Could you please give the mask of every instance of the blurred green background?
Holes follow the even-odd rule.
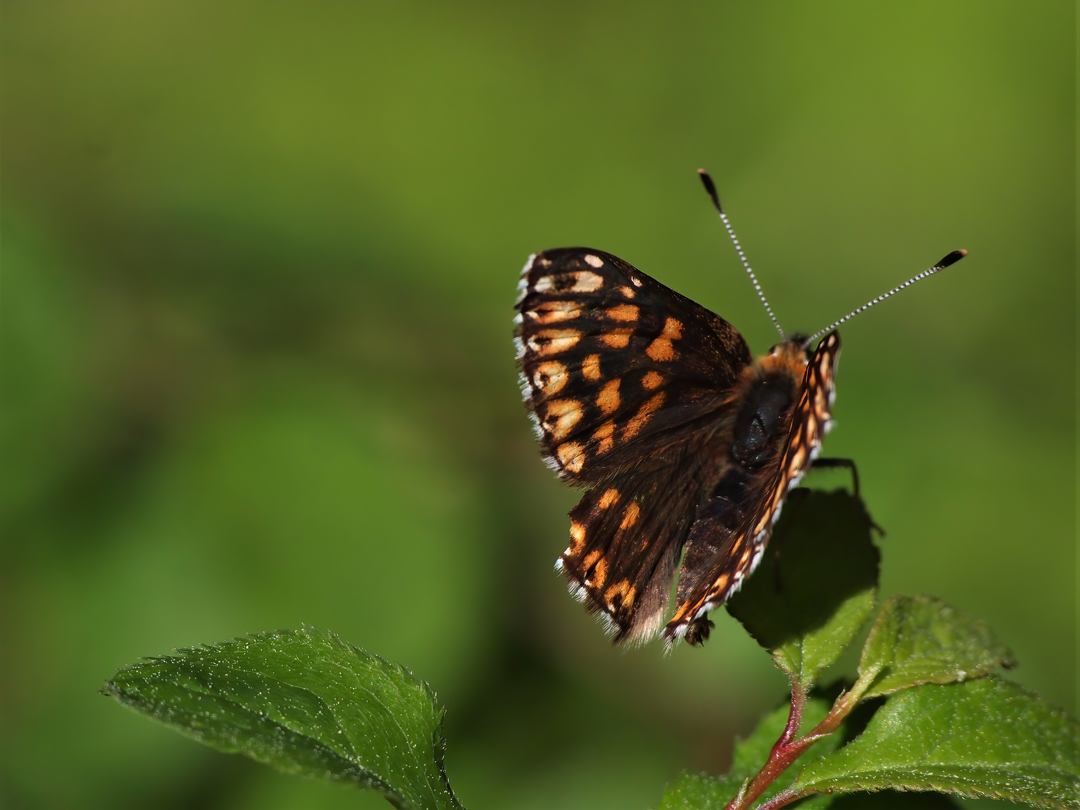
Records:
[[[783,679],[723,611],[705,649],[614,651],[552,570],[575,498],[541,464],[517,390],[510,324],[518,272],[532,250],[580,243],[613,252],[731,320],[759,353],[776,338],[694,173],[707,166],[784,328],[812,332],[962,246],[972,253],[962,264],[845,326],[836,420],[825,452],[857,459],[869,508],[884,528],[884,592],[932,593],[991,624],[1020,659],[1015,679],[1076,710],[1075,388],[1076,384],[1074,4],[1001,2],[581,3],[12,2],[4,3],[0,45],[3,90],[0,546],[0,803],[11,808],[330,808],[387,806],[376,796],[285,777],[199,746],[94,694],[116,668],[147,654],[308,622],[414,669],[448,705],[448,775],[469,808],[624,808],[653,806],[680,769],[726,769],[732,739],[784,698]],[[808,483],[840,486],[847,478],[821,472]]]

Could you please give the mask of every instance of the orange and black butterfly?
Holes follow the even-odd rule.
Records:
[[[515,323],[523,395],[547,463],[568,483],[588,489],[571,513],[570,544],[556,564],[587,608],[607,621],[616,641],[645,642],[662,630],[669,644],[679,638],[700,645],[712,626],[706,615],[730,597],[758,564],[787,494],[816,460],[831,420],[840,338],[834,327],[900,289],[959,260],[967,253],[955,250],[930,269],[847,316],[812,338],[790,335],[756,360],[733,325],[611,254],[588,248],[559,248],[532,255],[522,273]],[[674,615],[664,625],[675,566],[679,566]],[[701,175],[728,231],[735,238],[707,174]]]

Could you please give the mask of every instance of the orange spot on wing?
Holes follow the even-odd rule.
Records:
[[[652,414],[661,407],[665,399],[665,392],[659,392],[647,401],[627,424],[623,432],[624,439],[629,439],[634,437],[649,420]]]
[[[529,318],[539,324],[543,325],[573,319],[579,317],[581,313],[580,309],[576,302],[570,301],[547,301],[540,303],[535,309],[525,313]]]
[[[659,387],[663,383],[663,378],[657,371],[649,371],[642,379],[642,384],[645,389],[654,389]]]
[[[573,473],[578,473],[582,469],[584,462],[584,448],[581,444],[575,443],[564,443],[557,448],[556,454],[560,462],[564,468]]]
[[[660,336],[655,339],[646,350],[646,354],[656,362],[668,362],[678,357],[673,345],[673,341],[680,339],[682,335],[682,324],[679,320],[670,317],[666,319],[664,328]]]
[[[547,329],[538,332],[527,340],[527,346],[539,356],[544,356],[561,353],[574,347],[581,338],[581,331],[569,329],[562,330]]]
[[[639,504],[635,502],[631,502],[624,513],[623,519],[620,525],[620,529],[625,530],[631,528],[637,522],[640,512],[640,508]]]
[[[538,365],[533,374],[533,381],[536,387],[544,394],[548,396],[558,393],[566,384],[568,380],[566,373],[567,369],[563,364],[556,361],[547,361]]]
[[[805,446],[801,445],[796,449],[788,466],[788,470],[797,471],[803,469],[806,459],[806,451]]]
[[[574,521],[572,521],[570,530],[571,540],[571,552],[575,551],[584,543],[585,537],[585,527]]]
[[[599,507],[604,509],[608,508],[617,502],[619,497],[619,493],[617,489],[612,488],[605,491],[598,503]]]
[[[638,317],[639,307],[628,304],[622,304],[610,308],[606,311],[606,315],[613,320],[622,321],[636,321]]]
[[[593,439],[599,443],[596,450],[597,455],[602,455],[610,451],[614,443],[614,438],[615,426],[614,422],[609,420],[594,432]]]
[[[597,559],[593,575],[591,579],[591,585],[598,589],[602,588],[606,580],[607,564],[604,559]]]
[[[814,409],[823,416],[827,416],[829,412],[826,390],[823,386],[816,388],[814,396]]]
[[[620,328],[610,330],[601,335],[601,339],[609,346],[613,348],[624,348],[628,345],[630,337],[633,331],[631,328]]]
[[[552,439],[557,441],[566,437],[581,419],[583,415],[580,401],[570,399],[556,400],[547,403],[544,419],[544,424],[550,432]]]
[[[620,601],[620,607],[624,608],[633,604],[636,593],[636,589],[631,585],[629,581],[624,579],[619,583],[608,588],[604,594],[604,600],[609,605],[614,605],[615,599],[618,597]]]
[[[612,413],[620,406],[621,402],[619,391],[621,380],[617,378],[606,383],[597,397],[596,402],[597,407],[606,415]]]
[[[603,287],[603,277],[595,273],[588,271],[582,271],[573,274],[575,282],[570,289],[571,292],[593,292]]]
[[[600,355],[594,354],[586,357],[582,364],[582,373],[586,380],[595,381],[601,379],[600,360]]]

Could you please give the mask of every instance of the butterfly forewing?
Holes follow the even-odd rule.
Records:
[[[752,358],[744,340],[729,323],[610,254],[584,247],[548,250],[530,257],[521,279],[516,332],[525,402],[535,420],[538,438],[548,461],[564,479],[576,484],[595,484],[606,481],[672,440],[672,429],[689,423],[720,408],[725,393]]]

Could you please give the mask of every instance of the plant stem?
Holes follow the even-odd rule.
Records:
[[[806,735],[796,740],[806,702],[806,689],[796,678],[792,677],[791,704],[788,721],[779,739],[773,747],[765,764],[753,778],[743,785],[738,794],[728,805],[726,810],[746,810],[769,786],[780,775],[814,743],[834,732],[857,704],[877,673],[876,669],[862,675],[851,690],[839,695],[826,717]],[[760,810],[775,810],[806,795],[796,791],[784,790],[761,806]]]
[[[726,810],[744,810],[792,763],[813,740],[804,744],[803,740],[793,742],[801,723],[806,699],[806,691],[797,681],[792,680],[791,706],[787,723],[781,736],[773,747],[765,764],[752,780],[744,786],[728,806]]]
[[[787,789],[777,794],[758,808],[758,810],[776,810],[802,798],[811,795],[811,792],[803,792]]]

